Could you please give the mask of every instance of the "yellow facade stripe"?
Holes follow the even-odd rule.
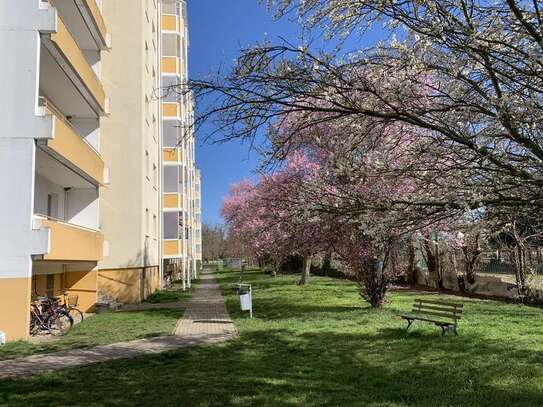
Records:
[[[163,201],[163,207],[166,208],[178,208],[181,206],[179,196],[176,192],[176,194],[164,194]]]
[[[162,28],[163,30],[172,31],[178,31],[177,27],[178,17],[174,15],[163,15],[161,19],[162,23]]]
[[[85,2],[92,15],[93,19],[104,42],[106,42],[107,28],[104,19],[100,10],[95,0],[85,0]]]
[[[163,103],[163,116],[166,117],[178,117],[178,103]]]
[[[178,68],[177,70],[178,64],[178,58],[176,57],[162,57],[162,73],[171,74],[177,74],[178,72]]]
[[[103,245],[104,239],[103,235],[99,232],[58,221],[47,219],[41,219],[41,226],[50,228],[50,252],[43,256],[44,260],[83,261],[101,261],[103,258]]]
[[[164,149],[163,150],[163,160],[166,161],[173,161],[177,162],[178,160],[178,149],[176,148],[166,148]]]
[[[31,290],[31,278],[27,277],[21,278],[4,278],[0,279],[0,307],[3,311],[0,314],[0,330],[4,332],[8,341],[12,341],[16,340],[25,339],[29,336]]]
[[[178,240],[166,240],[164,241],[163,242],[163,255],[168,256],[172,256],[177,255],[181,253],[180,241]]]
[[[58,48],[81,79],[94,98],[98,103],[103,112],[105,111],[106,103],[106,99],[105,92],[101,84],[93,70],[86,60],[82,52],[65,25],[61,19],[57,16],[57,32],[52,34],[51,35],[51,40],[56,44]]]

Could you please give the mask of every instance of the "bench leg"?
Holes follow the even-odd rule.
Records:
[[[458,336],[457,327],[455,326],[451,327],[453,328],[453,333],[454,331],[455,336]]]
[[[408,331],[410,327],[414,321],[414,320],[409,319],[407,320],[408,324],[406,331]]]

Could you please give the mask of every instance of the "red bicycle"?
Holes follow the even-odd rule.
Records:
[[[65,335],[70,330],[73,325],[73,320],[69,313],[60,306],[58,300],[45,297],[37,297],[35,301],[31,303],[30,320],[30,335],[34,336],[43,331],[55,336]]]

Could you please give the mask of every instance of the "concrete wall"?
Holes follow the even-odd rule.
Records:
[[[39,30],[50,31],[55,27],[55,12],[49,9],[39,9],[38,2],[26,1],[21,2],[4,1],[0,3],[0,51],[2,58],[0,65],[0,87],[2,91],[0,98],[0,121],[2,128],[0,135],[0,184],[5,194],[9,194],[9,199],[0,198],[0,230],[5,231],[0,236],[0,330],[5,332],[8,340],[22,339],[28,335],[31,276],[31,254],[42,253],[47,249],[47,233],[43,231],[33,231],[32,226],[32,218],[34,190],[35,138],[46,137],[51,133],[51,120],[38,115],[38,86],[40,49]]]
[[[152,170],[160,167],[159,106],[158,101],[153,100],[153,90],[157,88],[160,69],[158,62],[158,37],[153,40],[152,26],[153,20],[157,31],[159,27],[158,10],[154,8],[154,2],[141,0],[118,0],[103,3],[103,15],[112,36],[112,50],[103,56],[101,69],[104,87],[111,100],[111,115],[102,120],[101,135],[101,152],[110,169],[110,185],[102,189],[101,198],[100,221],[109,249],[109,255],[99,265],[99,269],[124,269],[159,265],[159,247],[160,207],[158,173]],[[146,3],[149,9],[145,12]]]
[[[466,283],[466,287],[467,291],[477,294],[510,299],[515,299],[518,293],[516,285],[502,280],[501,277],[484,275],[478,274],[476,277],[475,283],[471,285]],[[426,270],[419,270],[417,273],[417,284],[434,288],[436,288],[437,284],[432,278]],[[458,281],[453,273],[445,272],[443,278],[444,287],[449,290],[455,291],[459,291]]]
[[[98,289],[98,296],[104,299],[111,299],[119,302],[128,304],[141,302],[151,294],[160,288],[160,273],[158,267],[150,267],[148,268],[120,269],[106,270],[99,270],[98,275],[97,283]]]

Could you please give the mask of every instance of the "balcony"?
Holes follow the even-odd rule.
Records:
[[[178,26],[179,18],[178,16],[174,15],[162,15],[161,21],[162,23],[162,30],[165,31],[173,31],[178,32],[179,30]]]
[[[182,240],[176,240],[178,239],[174,240],[164,240],[163,243],[163,256],[166,257],[178,257],[182,256],[183,247],[183,243]]]
[[[110,47],[110,39],[104,19],[96,0],[41,0],[49,3],[52,6],[57,9],[82,49],[93,49],[104,50]]]
[[[47,252],[36,256],[38,260],[51,261],[74,261],[97,262],[103,260],[103,247],[104,239],[102,234],[97,231],[68,223],[48,217],[40,215],[34,215],[35,228],[40,229],[49,229],[49,233],[48,248]]]
[[[94,185],[104,185],[106,182],[104,162],[98,152],[78,134],[77,130],[63,117],[53,105],[44,98],[40,98],[40,106],[44,109],[44,114],[50,116],[52,121],[52,133],[50,138],[38,140],[38,145],[46,152]]]
[[[100,81],[73,37],[61,18],[57,16],[56,27],[56,33],[41,33],[43,49],[42,56],[40,63],[40,89],[61,109],[64,114],[82,117],[92,117],[91,113],[96,116],[105,115],[108,111],[108,101]]]

